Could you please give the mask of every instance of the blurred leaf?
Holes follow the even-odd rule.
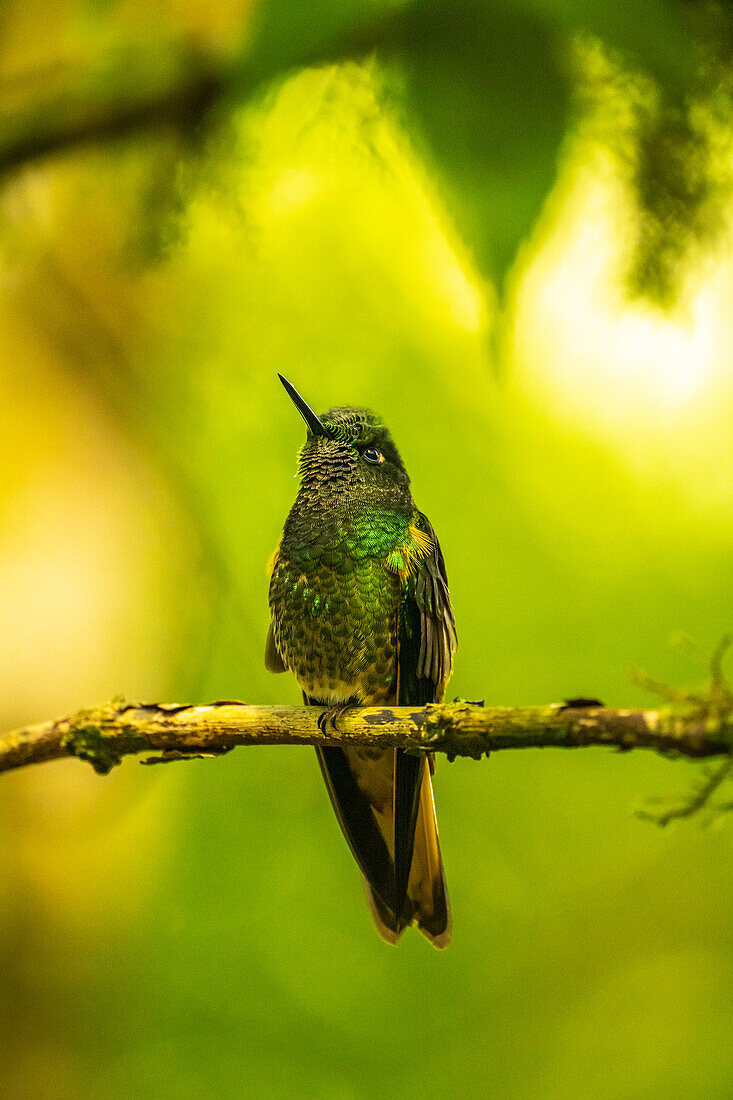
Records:
[[[249,86],[289,69],[334,60],[353,51],[357,42],[357,52],[367,51],[374,46],[400,10],[413,6],[413,0],[319,0],[305,4],[294,3],[290,0],[262,0],[253,17],[253,36],[247,56],[245,78]]]
[[[570,87],[562,50],[574,31],[594,34],[650,73],[675,95],[694,75],[698,61],[690,28],[679,5],[659,0],[640,6],[627,0],[609,7],[584,0],[524,0],[520,2],[463,0],[451,5],[441,2],[323,3],[303,9],[280,0],[261,6],[259,30],[247,64],[249,78],[260,79],[290,65],[362,55],[374,50],[385,63],[387,88],[404,117],[405,127],[434,171],[454,221],[484,274],[501,285],[523,239],[528,235],[553,184],[558,153],[567,124]]]
[[[441,0],[326,0],[310,5],[294,5],[288,0],[264,0],[236,24],[239,29],[222,48],[157,31],[141,50],[139,41],[118,42],[114,50],[92,50],[92,61],[57,70],[49,87],[42,81],[18,111],[15,93],[4,91],[0,119],[0,165],[13,165],[84,142],[108,139],[146,127],[173,124],[189,132],[215,102],[249,96],[255,88],[295,68],[377,52],[385,62],[394,99],[404,112],[407,128],[433,167],[454,219],[484,274],[501,284],[554,181],[557,154],[566,126],[570,81],[561,56],[571,33],[580,30],[597,35],[673,89],[685,85],[694,74],[697,58],[691,33],[678,6],[658,0],[640,7],[627,1],[609,7],[582,0],[525,0],[521,2],[466,0],[450,5]]]
[[[729,207],[733,184],[731,149],[733,141],[733,82],[730,64],[733,23],[730,13],[713,6],[700,30],[709,47],[696,79],[689,85],[682,100],[662,88],[657,96],[639,105],[636,154],[632,180],[638,206],[636,242],[628,278],[630,290],[666,307],[674,304],[686,276],[700,259],[711,255],[729,225]]]
[[[656,81],[595,39],[577,40],[578,91],[584,101],[585,133],[616,160],[618,170],[632,198],[627,215],[628,242],[623,281],[631,297],[643,297],[655,305],[669,310],[720,245],[729,221],[728,209],[733,186],[731,151],[733,136],[733,83],[730,62],[733,40],[733,18],[715,5],[696,11],[697,71],[683,88]]]
[[[441,3],[423,4],[409,12],[393,42],[384,46],[388,84],[394,100],[405,105],[407,131],[413,135],[446,192],[450,212],[483,273],[500,284],[521,243],[531,229],[555,178],[557,155],[566,127],[569,87],[557,38],[550,28],[530,14],[517,13],[498,5],[468,2],[447,6]]]
[[[645,295],[662,306],[674,304],[682,276],[689,263],[694,246],[712,243],[723,223],[724,213],[723,204],[719,202],[719,184],[711,163],[712,149],[705,130],[693,120],[688,112],[674,107],[667,107],[659,111],[645,111],[640,118],[636,164],[633,179],[638,205],[636,241],[628,278],[631,293]],[[722,198],[727,198],[728,188],[724,188]]]
[[[644,4],[633,0],[617,0],[613,3],[600,3],[594,0],[505,0],[505,6],[512,11],[523,9],[557,22],[571,32],[587,32],[599,38],[607,45],[619,51],[628,62],[641,67],[669,88],[679,88],[695,75],[699,58],[694,48],[691,23],[686,16],[685,5],[675,0],[645,0]]]

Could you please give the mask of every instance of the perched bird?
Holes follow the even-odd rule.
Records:
[[[269,592],[271,623],[266,646],[266,667],[273,672],[292,671],[302,689],[304,703],[333,709],[356,705],[419,705],[440,700],[451,672],[456,635],[443,557],[431,523],[413,504],[408,475],[386,427],[371,410],[338,406],[318,417],[285,378],[278,376],[307,424],[307,439],[299,454],[300,487],[273,558]],[[326,746],[316,749],[334,810],[361,872],[376,926],[385,940],[394,944],[408,925],[415,924],[436,947],[447,947],[451,934],[450,910],[438,839],[431,779],[433,761],[400,750]]]

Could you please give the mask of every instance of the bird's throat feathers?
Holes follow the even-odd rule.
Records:
[[[372,510],[390,511],[410,516],[414,509],[408,475],[388,430],[381,420],[368,409],[336,407],[323,414],[319,419],[326,435],[315,435],[310,431],[297,459],[300,484],[297,503],[301,509],[321,512],[326,507],[343,515],[355,515]]]
[[[352,559],[381,558],[388,570],[406,579],[433,547],[433,540],[416,526],[417,511],[411,496],[409,478],[388,430],[370,410],[350,408],[333,408],[318,418],[326,434],[315,434],[310,431],[299,455],[300,487],[285,530],[286,543],[291,546],[314,540],[325,549],[341,548]]]

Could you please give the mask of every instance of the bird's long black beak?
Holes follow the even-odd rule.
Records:
[[[305,421],[309,429],[314,435],[323,437],[327,436],[327,432],[323,424],[318,417],[300,395],[290,382],[283,375],[277,374],[286,391]]]

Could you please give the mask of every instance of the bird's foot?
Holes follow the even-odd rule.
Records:
[[[352,708],[355,704],[348,702],[329,706],[325,708],[318,718],[318,726],[322,733],[326,736],[331,732],[339,732],[338,723],[338,718],[347,711]]]

